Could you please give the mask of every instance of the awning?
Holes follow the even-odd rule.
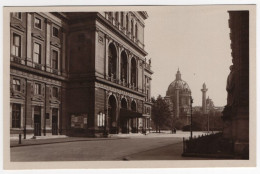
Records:
[[[125,109],[120,109],[120,116],[124,117],[133,118],[138,118],[142,117],[142,113],[140,113],[133,111]]]

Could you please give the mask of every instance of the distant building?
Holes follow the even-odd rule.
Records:
[[[184,124],[188,125],[189,123],[190,125],[190,113],[191,107],[190,109],[191,104],[190,99],[191,101],[191,91],[188,84],[183,80],[182,81],[180,70],[179,72],[179,68],[176,75],[176,79],[170,84],[166,93],[166,95],[164,98],[169,105],[171,113],[173,118],[177,118],[183,120]]]

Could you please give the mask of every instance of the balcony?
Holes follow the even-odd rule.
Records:
[[[11,56],[11,62],[16,63],[14,64],[19,64],[24,65],[28,67],[31,67],[38,70],[44,71],[57,75],[61,75],[61,73],[59,69],[56,69],[52,68],[49,66],[42,64],[36,63],[30,60],[23,59],[23,58],[12,55]]]
[[[25,59],[23,59],[23,58],[12,55],[11,56],[11,61],[17,63],[17,64],[21,64],[25,65]]]
[[[41,70],[45,70],[45,69],[44,65],[38,63],[34,63],[33,61],[33,67],[36,69]]]
[[[123,80],[118,79],[112,75],[113,76],[107,76],[106,79],[111,82],[115,83],[122,86],[127,87],[135,91],[139,92],[144,93],[144,91],[140,89],[139,90],[135,83],[127,83],[124,78]]]

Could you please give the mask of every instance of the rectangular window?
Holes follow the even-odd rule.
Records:
[[[40,19],[36,17],[35,16],[34,24],[35,22],[35,27],[41,29],[42,25],[41,24],[41,19]]]
[[[15,15],[13,16],[19,19],[23,18],[22,17],[21,12],[14,12],[13,14]]]
[[[59,37],[59,29],[55,27],[53,27],[53,36],[58,37]]]
[[[19,104],[13,104],[12,107],[12,128],[20,128],[21,126],[21,105]]]
[[[41,45],[37,43],[34,43],[34,51],[33,58],[33,62],[36,63],[40,64],[41,62]]]
[[[21,57],[21,36],[14,33],[13,32],[13,37],[12,50],[12,54],[18,57]]]
[[[15,79],[14,77],[13,82],[13,89],[16,91],[20,91],[21,90],[21,86],[20,81],[19,79]]]
[[[41,94],[41,84],[39,84],[35,83],[34,86],[34,94],[39,95]]]
[[[58,68],[58,51],[53,50],[52,53],[52,68],[57,70]]]
[[[53,87],[52,91],[53,95],[53,97],[58,98],[58,88],[57,87]]]

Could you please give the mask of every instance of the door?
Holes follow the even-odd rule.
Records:
[[[41,136],[41,107],[37,106],[35,106],[34,109],[34,136]]]
[[[58,109],[53,109],[52,114],[52,135],[58,135]]]

